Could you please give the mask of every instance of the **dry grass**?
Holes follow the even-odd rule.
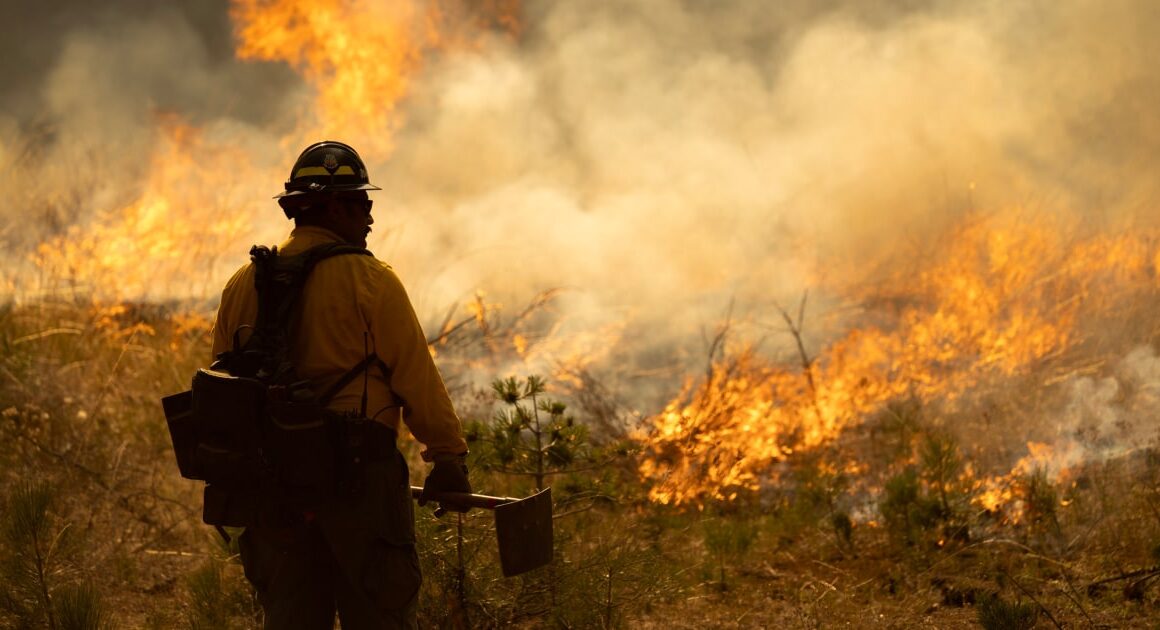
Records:
[[[1027,480],[1022,497],[1028,510],[1022,520],[959,506],[959,534],[947,537],[947,517],[915,521],[909,538],[887,525],[876,512],[883,496],[865,493],[898,467],[893,459],[935,432],[920,419],[903,432],[910,445],[887,444],[888,430],[870,421],[832,447],[785,462],[777,485],[745,502],[685,513],[646,502],[630,451],[602,472],[602,488],[617,500],[598,504],[558,523],[559,556],[556,569],[510,580],[498,577],[487,514],[470,514],[464,530],[468,563],[458,572],[454,524],[421,513],[419,526],[427,578],[421,616],[430,627],[832,628],[977,628],[984,600],[1034,608],[1037,627],[1155,627],[1160,615],[1159,577],[1146,571],[1160,564],[1160,453],[1148,449],[1076,470],[1062,483]],[[257,627],[258,614],[232,551],[199,521],[199,485],[177,476],[158,399],[183,388],[208,346],[208,313],[190,315],[185,309],[46,302],[0,308],[0,493],[6,502],[29,479],[53,489],[52,522],[70,532],[75,545],[48,586],[59,602],[92,587],[116,628]],[[850,457],[872,458],[865,479],[840,479],[826,472]],[[473,418],[489,409],[485,396],[465,384],[457,389],[460,406]],[[476,485],[497,493],[520,490],[510,479],[479,473]],[[18,615],[0,610],[0,627],[21,627]],[[579,492],[592,489],[578,478],[558,482]],[[582,409],[616,407],[589,400]],[[16,550],[0,546],[5,558]]]

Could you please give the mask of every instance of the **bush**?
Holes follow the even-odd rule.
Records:
[[[99,593],[91,584],[69,585],[61,589],[54,603],[56,614],[56,620],[61,630],[104,630],[113,626]]]
[[[215,557],[206,561],[186,577],[188,607],[185,612],[185,621],[191,630],[210,630],[248,627],[259,616],[254,593],[240,570],[240,563],[233,558],[220,558]]]
[[[1023,500],[1023,514],[1026,521],[1033,527],[1058,526],[1057,515],[1057,507],[1059,503],[1058,495],[1054,486],[1048,478],[1046,470],[1042,468],[1036,468],[1020,479],[1021,496]]]
[[[945,434],[931,433],[924,436],[919,446],[918,465],[910,465],[887,480],[879,508],[892,538],[911,546],[923,542],[933,542],[939,547],[953,540],[965,541],[970,537],[967,518],[972,492],[970,485],[964,481],[964,464],[956,442]]]
[[[883,497],[879,505],[879,510],[885,521],[888,533],[892,539],[910,546],[917,544],[939,522],[940,508],[937,502],[925,497],[921,491],[918,472],[912,465],[889,479],[885,485]]]
[[[1029,630],[1034,627],[1038,617],[1038,609],[1035,605],[1021,602],[1007,602],[995,595],[981,599],[977,607],[977,617],[980,624],[985,630]]]
[[[727,566],[748,552],[757,538],[758,528],[749,520],[735,515],[728,517],[707,518],[702,523],[704,545],[713,558],[719,576],[718,587],[724,591],[728,585],[726,574]]]
[[[45,625],[51,628],[86,630],[100,630],[110,623],[100,595],[89,583],[80,580],[77,562],[81,548],[80,542],[74,537],[69,523],[63,522],[52,512],[57,493],[45,483],[28,482],[16,487],[6,502],[0,538],[0,576],[4,579],[0,594],[0,612],[21,627]]]

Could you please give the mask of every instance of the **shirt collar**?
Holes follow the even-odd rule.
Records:
[[[333,242],[342,242],[341,237],[331,230],[317,226],[297,226],[292,231],[287,239],[279,247],[279,252],[289,255],[293,255],[322,244]]]

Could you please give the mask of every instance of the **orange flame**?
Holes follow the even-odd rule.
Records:
[[[654,419],[646,440],[650,452],[639,471],[653,482],[652,499],[675,504],[727,497],[737,488],[757,489],[774,462],[797,450],[825,444],[892,400],[911,398],[950,405],[992,380],[1028,373],[1044,360],[1064,352],[1079,340],[1076,324],[1081,305],[1098,297],[1108,285],[1154,287],[1155,239],[1148,235],[1100,236],[1076,242],[1065,239],[1066,227],[1049,223],[990,218],[961,224],[942,247],[939,261],[925,269],[890,279],[884,289],[854,291],[855,298],[877,307],[868,313],[878,323],[853,329],[825,349],[806,374],[769,363],[750,352],[716,364],[705,383],[689,386]],[[1003,500],[996,489],[985,502]]]
[[[239,58],[286,62],[299,72],[318,92],[309,120],[303,121],[306,137],[360,138],[360,145],[379,155],[389,153],[393,134],[402,124],[396,107],[409,90],[415,74],[421,69],[425,52],[435,48],[469,45],[471,32],[462,27],[465,7],[452,2],[374,2],[367,0],[350,0],[320,3],[303,0],[234,0],[231,11],[238,39],[236,52]],[[517,2],[486,2],[476,10],[497,12],[489,17],[513,32],[518,28]]]
[[[115,300],[127,297],[164,298],[174,295],[204,295],[210,288],[211,274],[207,272],[222,247],[234,245],[238,234],[244,234],[249,218],[236,210],[235,182],[248,161],[241,148],[207,139],[199,130],[188,125],[175,116],[159,116],[159,137],[141,196],[128,206],[112,211],[98,211],[87,226],[73,225],[64,233],[40,244],[32,260],[46,278],[59,284],[49,290],[68,290]]]
[[[263,195],[274,191],[286,172],[253,165],[267,163],[226,128],[224,133],[207,133],[172,115],[159,115],[151,168],[136,200],[122,207],[89,209],[84,221],[41,243],[31,259],[41,278],[0,277],[0,287],[11,293],[75,291],[107,300],[210,296],[215,293],[224,275],[238,263],[257,232],[255,226],[280,221],[280,212]],[[406,95],[426,52],[437,47],[471,47],[480,29],[498,25],[507,32],[517,33],[519,5],[513,0],[493,0],[478,5],[453,2],[372,2],[368,0],[341,0],[321,3],[298,0],[233,0],[231,11],[238,37],[236,54],[244,59],[285,61],[301,74],[318,96],[299,119],[299,127],[282,137],[283,148],[290,152],[322,137],[356,138],[365,158],[383,158],[391,149],[392,134],[400,127],[397,105]]]

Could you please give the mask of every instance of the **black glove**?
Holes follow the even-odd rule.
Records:
[[[432,469],[426,478],[422,492],[418,500],[419,506],[423,506],[430,501],[436,500],[440,494],[450,492],[471,494],[472,490],[467,474],[467,467],[463,457],[456,456],[451,458],[436,460]],[[471,507],[440,500],[440,504],[434,513],[437,517],[449,510],[463,512],[469,511]]]

